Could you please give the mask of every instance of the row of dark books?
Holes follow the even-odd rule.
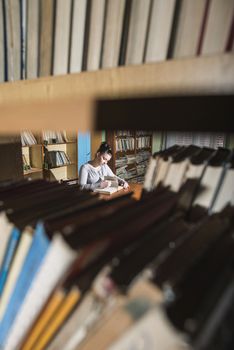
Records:
[[[116,142],[116,152],[121,151],[119,152],[134,151],[135,149],[135,139],[132,137],[128,137],[126,138],[117,138],[115,142]]]
[[[2,184],[0,188],[0,232],[1,236],[0,309],[0,346],[6,349],[106,349],[119,350],[140,348],[145,350],[162,349],[229,349],[233,348],[234,300],[234,244],[233,199],[228,193],[222,198],[227,179],[233,180],[233,152],[224,149],[214,150],[175,146],[152,157],[147,172],[141,199],[137,202],[129,192],[109,201],[101,200],[95,195],[79,190],[77,182],[49,183],[41,180]],[[168,161],[170,169],[176,169],[175,175],[182,172],[185,160],[197,170],[202,166],[202,177],[197,171],[182,184],[177,191],[169,189],[169,183],[161,181],[154,187],[154,180]],[[223,170],[219,191],[209,184],[222,166]],[[199,210],[197,201],[203,193],[214,205],[200,203]],[[213,210],[219,201],[220,210]],[[202,181],[210,175],[210,182]],[[216,192],[215,201],[210,192]],[[229,192],[233,187],[228,186]]]
[[[197,55],[219,53],[233,50],[233,43],[232,26],[234,5],[232,0],[221,1],[215,0],[182,1],[170,0],[122,0],[116,1],[94,0],[73,1],[53,0],[44,0],[39,3],[22,0],[14,3],[10,1],[2,1],[0,12],[0,81],[21,79],[78,72],[82,70],[96,70],[100,68],[115,67],[119,65],[139,64],[145,62],[161,61],[169,58],[192,57]]]
[[[50,169],[52,168],[61,166],[71,164],[70,158],[68,156],[64,151],[46,151],[45,154],[44,162],[45,162],[44,166],[46,169]]]
[[[144,177],[149,160],[152,154],[151,152],[144,150],[140,150],[136,155],[134,154],[127,154],[127,155],[116,158],[115,164],[116,166],[116,174],[121,177],[128,181],[134,182],[137,183],[143,183],[144,181]]]
[[[136,146],[136,149],[148,148],[151,147],[151,136],[145,136],[137,137],[135,143],[135,138],[133,137],[129,137],[129,136],[125,138],[117,138],[115,142],[116,142],[116,151],[124,152],[129,151],[134,151]]]
[[[140,136],[136,138],[136,148],[138,149],[147,148],[151,147],[151,136]]]

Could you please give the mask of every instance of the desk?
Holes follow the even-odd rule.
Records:
[[[142,184],[133,183],[129,183],[129,187],[130,186],[128,189],[124,189],[116,192],[110,195],[111,194],[99,194],[99,197],[100,199],[109,200],[113,198],[118,197],[132,191],[133,193],[132,197],[138,200],[139,200],[141,195],[142,189]]]

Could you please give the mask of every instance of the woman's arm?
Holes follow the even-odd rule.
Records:
[[[83,166],[81,166],[79,177],[79,182],[81,189],[93,190],[99,187],[100,183],[99,182],[91,184],[89,184],[87,183],[88,175],[88,170]]]
[[[122,183],[124,188],[125,188],[129,187],[128,182],[123,179],[114,174],[110,167],[107,165],[106,166],[107,176],[113,176],[117,178],[119,183],[122,185]]]

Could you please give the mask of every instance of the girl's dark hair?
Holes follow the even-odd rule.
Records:
[[[102,154],[105,153],[109,153],[107,154],[112,155],[112,151],[110,145],[108,143],[104,142],[102,142],[98,150],[96,151],[99,152]]]

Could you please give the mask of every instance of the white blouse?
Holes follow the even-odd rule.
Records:
[[[79,183],[82,189],[88,189],[93,190],[96,188],[100,187],[100,183],[104,180],[104,176],[113,176],[122,181],[125,182],[125,181],[115,175],[107,164],[102,165],[97,167],[92,166],[90,163],[85,163],[87,164],[82,165],[80,169],[79,178]]]

